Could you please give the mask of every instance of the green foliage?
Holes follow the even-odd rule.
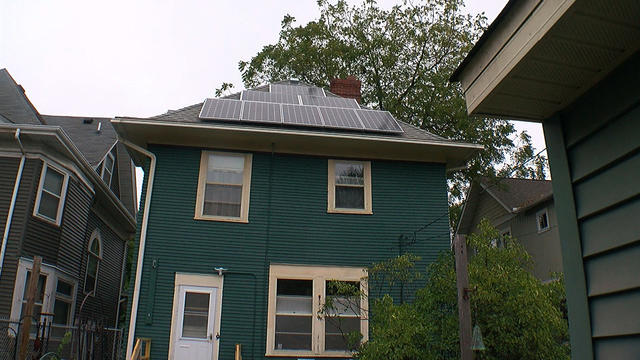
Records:
[[[72,334],[70,331],[66,331],[57,349],[56,354],[58,358],[61,358],[64,350],[64,347],[68,345],[71,341]]]
[[[443,0],[403,1],[390,9],[381,9],[374,0],[365,0],[359,5],[350,5],[344,0],[319,0],[320,17],[302,26],[295,26],[295,18],[287,14],[282,21],[279,38],[276,43],[267,45],[248,61],[239,61],[239,67],[245,87],[253,87],[264,83],[294,78],[309,84],[325,87],[331,79],[354,75],[362,81],[362,100],[365,105],[390,111],[399,119],[446,138],[484,145],[484,150],[470,161],[468,168],[450,174],[450,203],[458,206],[469,181],[479,175],[492,177],[496,176],[494,166],[507,160],[507,155],[516,149],[511,137],[515,130],[509,121],[467,115],[465,102],[460,86],[449,81],[450,76],[463,59],[483,31],[486,21],[482,15],[472,16],[463,13],[464,0]],[[453,210],[453,228],[459,211]]]
[[[506,239],[506,247],[499,248],[492,245],[492,241],[500,237],[499,231],[483,220],[478,234],[468,236],[468,246],[474,253],[469,264],[470,287],[476,290],[471,293],[471,306],[473,322],[481,327],[487,350],[478,356],[482,359],[569,359],[567,320],[564,312],[564,284],[561,277],[558,281],[543,284],[531,275],[531,258],[516,240]],[[455,265],[453,254],[449,252],[441,255],[438,260],[429,267],[426,286],[418,292],[414,304],[395,305],[389,296],[373,301],[370,332],[372,340],[362,346],[359,353],[360,359],[459,359],[458,316]]]

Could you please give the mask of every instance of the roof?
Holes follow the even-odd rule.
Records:
[[[17,84],[6,69],[0,69],[0,117],[17,124],[42,124],[40,116],[35,108],[26,96],[23,87]]]
[[[456,233],[463,234],[468,234],[471,230],[478,206],[481,201],[481,194],[486,193],[494,199],[503,207],[508,214],[517,214],[541,203],[553,199],[552,186],[552,182],[548,180],[521,179],[515,178],[504,178],[492,180],[486,178],[482,178],[478,181],[474,181],[469,189]]]
[[[97,166],[104,157],[111,149],[117,140],[117,135],[115,130],[111,124],[109,118],[64,116],[42,115],[47,124],[61,127],[69,136],[79,150],[93,167]],[[100,131],[98,131],[98,124],[100,124]]]
[[[484,190],[505,206],[509,212],[516,213],[529,208],[552,197],[553,192],[551,180],[544,180],[509,178],[499,179],[493,182],[489,181],[488,179],[484,178],[481,183]]]

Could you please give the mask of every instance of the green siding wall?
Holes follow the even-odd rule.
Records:
[[[556,197],[561,238],[565,234],[564,242],[577,240],[579,247],[571,251],[567,248],[563,249],[571,334],[574,352],[581,348],[592,348],[595,357],[604,359],[635,358],[640,354],[640,281],[638,259],[640,252],[640,226],[638,220],[640,205],[640,104],[640,71],[640,53],[636,53],[613,73],[598,84],[557,117],[544,122],[554,184],[554,194],[563,196],[562,204]],[[580,273],[568,275],[567,266]],[[583,289],[575,288],[576,283],[585,284]],[[577,229],[577,233],[568,233],[566,229]],[[572,193],[573,201],[565,193]]]
[[[244,359],[264,358],[266,327],[266,291],[269,263],[277,263],[363,266],[392,257],[398,252],[398,238],[401,233],[410,234],[424,224],[436,221],[418,235],[418,242],[408,250],[423,257],[418,268],[422,270],[442,251],[449,248],[449,235],[447,211],[446,177],[444,165],[437,164],[372,161],[372,189],[373,215],[327,214],[327,158],[261,153],[253,153],[249,224],[193,220],[201,149],[149,146],[157,156],[156,176],[152,198],[136,331],[136,337],[152,337],[152,359],[167,358],[171,321],[175,272],[214,273],[214,267],[222,266],[229,270],[224,280],[221,329],[220,360],[233,358],[234,344],[242,343]],[[158,263],[156,284],[151,284],[151,264],[155,259]],[[148,322],[148,309],[152,309],[152,323]],[[150,299],[149,294],[154,292],[156,299]]]

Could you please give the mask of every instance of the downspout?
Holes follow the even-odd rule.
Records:
[[[17,173],[10,205],[8,212],[5,226],[3,235],[1,248],[0,253],[0,276],[1,276],[10,230],[11,224],[20,184],[26,157],[24,149],[20,139],[20,128],[16,129],[14,137],[17,142],[22,154],[19,167]]]
[[[130,360],[133,350],[137,313],[139,302],[139,295],[141,283],[142,272],[145,250],[149,214],[150,210],[150,205],[153,188],[156,163],[156,156],[151,152],[141,147],[123,139],[119,139],[123,144],[131,149],[136,151],[150,159],[149,174],[146,191],[143,216],[141,226],[140,239],[134,284],[132,304],[129,325],[129,329],[127,341],[126,358]]]

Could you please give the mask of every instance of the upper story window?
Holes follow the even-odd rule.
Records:
[[[113,155],[113,151],[110,151],[105,157],[101,168],[101,172],[100,176],[109,188],[111,185],[111,181],[113,176],[113,172],[115,163],[115,156]]]
[[[548,230],[550,227],[549,223],[548,212],[546,208],[542,210],[537,212],[536,215],[537,229],[539,233]]]
[[[350,357],[352,348],[358,345],[349,343],[352,334],[357,331],[362,337],[362,341],[366,341],[368,336],[366,270],[357,268],[316,266],[270,265],[267,331],[267,356],[289,356],[296,357],[329,356]]]
[[[372,214],[371,187],[371,163],[367,161],[333,160],[328,160],[328,212],[337,213]]]
[[[97,287],[98,274],[100,263],[102,259],[102,247],[100,234],[97,228],[92,234],[89,244],[87,259],[87,265],[85,277],[84,288],[84,293],[95,295],[95,291]]]
[[[195,218],[198,219],[241,222],[248,222],[252,154],[202,151],[201,159]]]
[[[35,216],[58,225],[60,224],[68,180],[68,175],[64,172],[55,168],[46,162],[43,164],[34,210],[34,216]]]

